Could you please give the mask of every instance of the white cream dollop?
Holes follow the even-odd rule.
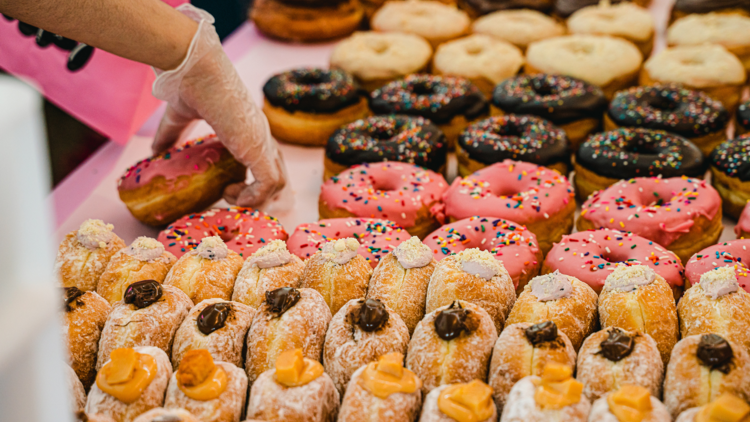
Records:
[[[356,239],[352,238],[346,238],[328,242],[323,245],[321,252],[324,258],[337,264],[342,265],[346,264],[357,255],[357,251],[360,245]]]
[[[127,247],[123,249],[123,253],[131,257],[140,261],[152,261],[162,256],[165,249],[162,243],[155,239],[143,236],[140,236]]]
[[[629,292],[635,290],[639,287],[651,284],[656,278],[656,274],[650,267],[642,265],[636,265],[630,266],[619,264],[611,274],[605,280],[604,290],[614,290],[622,292]]]
[[[218,260],[226,258],[228,254],[228,249],[221,237],[217,236],[205,237],[195,250],[197,255],[203,258],[213,260]]]
[[[248,265],[255,265],[262,269],[272,268],[284,265],[292,261],[292,255],[288,250],[285,242],[281,240],[276,239],[259,249],[252,255],[248,259]]]
[[[487,280],[489,280],[505,271],[503,265],[493,257],[492,253],[475,248],[460,251],[456,256],[461,265],[461,269],[465,272]]]
[[[93,250],[106,247],[109,242],[113,239],[114,235],[113,231],[114,227],[112,224],[107,224],[98,219],[88,219],[82,223],[76,234],[78,242],[89,249]]]
[[[425,266],[432,262],[433,257],[430,248],[423,244],[418,237],[412,236],[411,238],[403,242],[393,250],[393,253],[402,267],[406,269],[416,268],[420,268]]]
[[[535,277],[530,281],[531,293],[540,301],[551,301],[569,297],[572,293],[573,288],[569,277],[560,273],[558,269],[555,272],[540,276]]]
[[[734,268],[730,266],[726,266],[724,267],[716,268],[701,275],[699,285],[707,296],[714,300],[724,296],[738,291],[739,287]]]

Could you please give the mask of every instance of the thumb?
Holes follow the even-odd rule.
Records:
[[[153,153],[156,154],[160,153],[174,145],[182,133],[193,119],[185,116],[179,113],[169,104],[157,130],[152,147]]]

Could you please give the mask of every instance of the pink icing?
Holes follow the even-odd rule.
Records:
[[[701,275],[716,268],[724,266],[734,266],[739,286],[743,288],[745,291],[750,292],[750,272],[747,265],[750,261],[750,239],[740,239],[711,246],[697,253],[690,258],[685,268],[686,277],[692,286],[699,283]]]
[[[638,235],[654,241],[663,246],[668,246],[690,231],[696,218],[703,216],[711,220],[715,217],[721,203],[721,199],[717,191],[704,180],[677,177],[664,179],[643,177],[619,182],[591,196],[582,206],[581,217],[591,221],[596,228],[610,228],[632,232]]]
[[[425,237],[423,243],[431,249],[436,260],[440,260],[445,257],[470,248],[477,248],[488,251],[503,264],[513,280],[516,288],[521,277],[538,264],[536,255],[539,250],[537,244],[536,236],[521,225],[506,220],[482,217],[471,217],[444,226]]]
[[[524,162],[505,160],[482,169],[464,179],[458,177],[443,195],[444,208],[440,209],[436,207],[434,211],[438,216],[442,210],[445,216],[457,219],[461,219],[477,215],[507,219],[525,225],[549,218],[565,208],[574,195],[572,188],[566,177],[548,168]]]
[[[429,207],[440,200],[443,193],[449,187],[441,174],[411,164],[392,162],[366,164],[352,167],[325,182],[321,188],[320,201],[333,209],[344,209],[358,217],[387,219],[407,228],[415,226],[418,211]]]
[[[288,236],[281,224],[274,218],[260,211],[249,208],[231,207],[233,208],[213,209],[197,214],[189,214],[174,222],[159,234],[158,239],[166,248],[178,258],[197,247],[203,238],[213,236],[220,236],[228,248],[247,258],[258,249],[274,239],[286,240]]]
[[[226,150],[215,134],[189,141],[181,146],[172,148],[159,155],[145,159],[128,168],[118,181],[118,190],[133,190],[144,186],[157,176],[162,176],[168,181],[173,181],[182,176],[203,173],[220,160],[222,152]],[[172,189],[179,189],[183,186],[175,184]]]
[[[327,242],[338,239],[352,237],[361,243],[357,253],[365,258],[373,268],[377,265],[381,257],[389,253],[402,242],[408,240],[411,236],[401,227],[390,221],[378,219],[354,218],[325,219],[312,223],[305,223],[298,226],[287,242],[288,250],[302,259],[306,259],[312,256]]]
[[[608,229],[601,229],[592,231],[586,231],[564,236],[559,244],[555,244],[548,254],[545,260],[545,265],[553,270],[558,270],[563,274],[573,276],[590,285],[595,291],[600,292],[608,275],[615,269],[618,263],[629,265],[644,265],[651,268],[660,275],[672,286],[683,286],[683,267],[676,255],[656,243],[635,234]]]
[[[746,233],[750,232],[750,205],[746,204],[740,217],[738,222],[735,227],[735,234],[739,237],[743,231]]]

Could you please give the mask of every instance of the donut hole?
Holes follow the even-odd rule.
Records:
[[[372,40],[374,41],[370,43],[370,48],[377,54],[382,54],[386,52],[389,48],[389,44],[383,41],[379,40]]]
[[[469,55],[475,56],[481,54],[484,50],[482,46],[478,45],[471,45],[466,47],[466,53]]]
[[[542,96],[547,96],[556,95],[558,92],[557,88],[549,83],[546,78],[534,78],[531,82],[531,88],[537,95]]]
[[[321,74],[311,74],[307,73],[305,74],[301,74],[294,77],[294,83],[301,85],[315,85],[324,83],[329,82],[329,78]]]
[[[574,43],[570,43],[565,47],[570,51],[575,54],[582,55],[588,55],[592,54],[594,50],[594,46],[590,44]]]
[[[412,92],[417,95],[428,95],[426,96],[432,95],[436,93],[436,87],[428,82],[423,81],[419,81],[414,83],[411,88]]]
[[[651,107],[658,110],[665,111],[669,112],[674,111],[678,108],[679,104],[678,102],[671,98],[660,95],[657,93],[653,93],[653,94],[645,98],[646,103]]]
[[[400,190],[400,186],[394,180],[380,179],[373,179],[375,180],[370,180],[372,188],[377,191],[393,191]]]
[[[391,125],[376,125],[367,129],[371,137],[377,140],[382,140],[380,141],[388,140],[392,138],[396,135],[397,131],[395,127]]]
[[[703,59],[701,58],[694,57],[690,57],[688,58],[684,58],[680,60],[680,63],[685,66],[703,66],[705,63]]]
[[[521,127],[515,124],[506,124],[504,125],[500,125],[497,132],[500,136],[507,137],[513,138],[522,137],[525,135]]]
[[[218,234],[225,243],[227,243],[233,239],[239,234],[239,230],[229,231],[225,231],[223,230]]]

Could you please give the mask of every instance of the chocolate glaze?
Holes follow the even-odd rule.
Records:
[[[724,131],[730,119],[729,114],[720,101],[715,100],[703,92],[685,89],[675,85],[636,87],[617,93],[610,104],[607,114],[614,123],[621,127],[639,127],[657,130],[664,130],[688,138],[700,137],[720,131]]]
[[[532,9],[544,13],[548,13],[552,8],[552,0],[459,0],[459,6],[463,9],[469,10],[476,15],[483,15],[502,10],[519,9]]]
[[[265,301],[269,311],[276,317],[280,317],[282,315],[299,301],[301,297],[299,290],[291,287],[282,287],[265,293],[266,300]]]
[[[620,361],[631,354],[635,346],[635,339],[629,336],[623,331],[618,328],[613,328],[608,333],[608,337],[600,343],[600,350],[598,353],[607,359],[614,362]]]
[[[469,333],[477,329],[471,325],[469,316],[472,311],[462,308],[459,302],[454,301],[449,308],[442,311],[438,314],[434,322],[436,334],[443,340],[449,341],[459,337],[463,331]]]
[[[544,322],[532,325],[525,329],[525,334],[530,343],[535,346],[541,343],[553,341],[557,339],[558,335],[558,330],[556,324],[552,321],[546,321]]]
[[[733,357],[733,351],[729,343],[721,336],[713,334],[702,335],[698,345],[696,354],[702,365],[709,367],[714,370],[718,370],[726,374],[731,370],[731,364]]]
[[[660,175],[665,178],[685,175],[689,177],[701,177],[705,172],[705,163],[702,153],[693,143],[682,137],[662,131],[636,128],[621,128],[615,130],[593,135],[581,145],[576,155],[576,163],[599,175],[617,180]]]
[[[709,156],[709,162],[713,167],[731,177],[739,178],[740,181],[745,182],[750,181],[750,154],[747,153],[750,151],[750,134],[746,134],[734,139],[723,142],[714,149]]]
[[[746,0],[677,0],[674,4],[674,10],[686,13],[707,13],[723,9],[730,9],[739,8],[747,10],[750,10],[750,1]]]
[[[401,115],[393,116],[375,116],[353,122],[341,128],[330,137],[326,146],[326,157],[334,162],[348,167],[359,164],[386,161],[405,162],[421,166],[437,172],[445,165],[447,158],[447,144],[443,132],[433,123],[422,117],[412,117]]]
[[[263,92],[266,100],[274,106],[281,107],[290,112],[300,111],[310,113],[326,114],[335,112],[355,104],[367,93],[359,88],[351,75],[341,70],[328,70],[317,68],[300,68],[277,74],[270,78],[263,87]]]
[[[67,288],[63,288],[63,301],[64,309],[68,312],[72,311],[73,309],[72,305],[75,301],[76,307],[81,306],[85,303],[81,300],[78,299],[86,293],[75,287],[69,287]]]
[[[507,115],[503,116],[494,116],[471,125],[459,136],[458,143],[471,159],[487,165],[509,159],[529,162],[539,165],[547,166],[558,163],[568,163],[570,156],[566,134],[563,130],[553,125],[548,121],[535,116],[525,115]]]
[[[559,16],[566,18],[578,10],[584,7],[599,4],[599,0],[555,0],[554,13]],[[611,4],[615,4],[620,2],[624,0],[610,0]]]
[[[356,325],[366,332],[372,332],[380,330],[385,327],[389,319],[389,314],[386,309],[384,304],[380,300],[374,299],[368,299],[366,300],[360,300],[360,305],[354,309],[352,311],[349,315],[350,320],[352,324]]]
[[[127,288],[124,294],[124,302],[135,306],[139,309],[145,308],[158,301],[163,296],[163,290],[161,284],[154,280],[143,280],[132,284]]]
[[[232,304],[225,302],[218,303],[215,303],[208,306],[200,313],[196,321],[198,329],[204,334],[208,335],[215,331],[224,327],[228,318],[232,311]]]
[[[462,115],[469,121],[488,114],[489,110],[489,103],[479,89],[466,79],[453,77],[446,77],[423,74],[414,74],[392,82],[372,92],[370,98],[370,107],[373,112],[380,115],[397,114],[403,114],[424,117],[439,125],[448,124],[456,117]]]
[[[497,85],[493,91],[492,104],[507,114],[532,114],[548,120],[557,125],[569,123],[588,118],[600,120],[608,105],[607,101],[602,90],[598,87],[578,79],[567,76],[542,74],[530,75],[523,74],[506,80]]]

